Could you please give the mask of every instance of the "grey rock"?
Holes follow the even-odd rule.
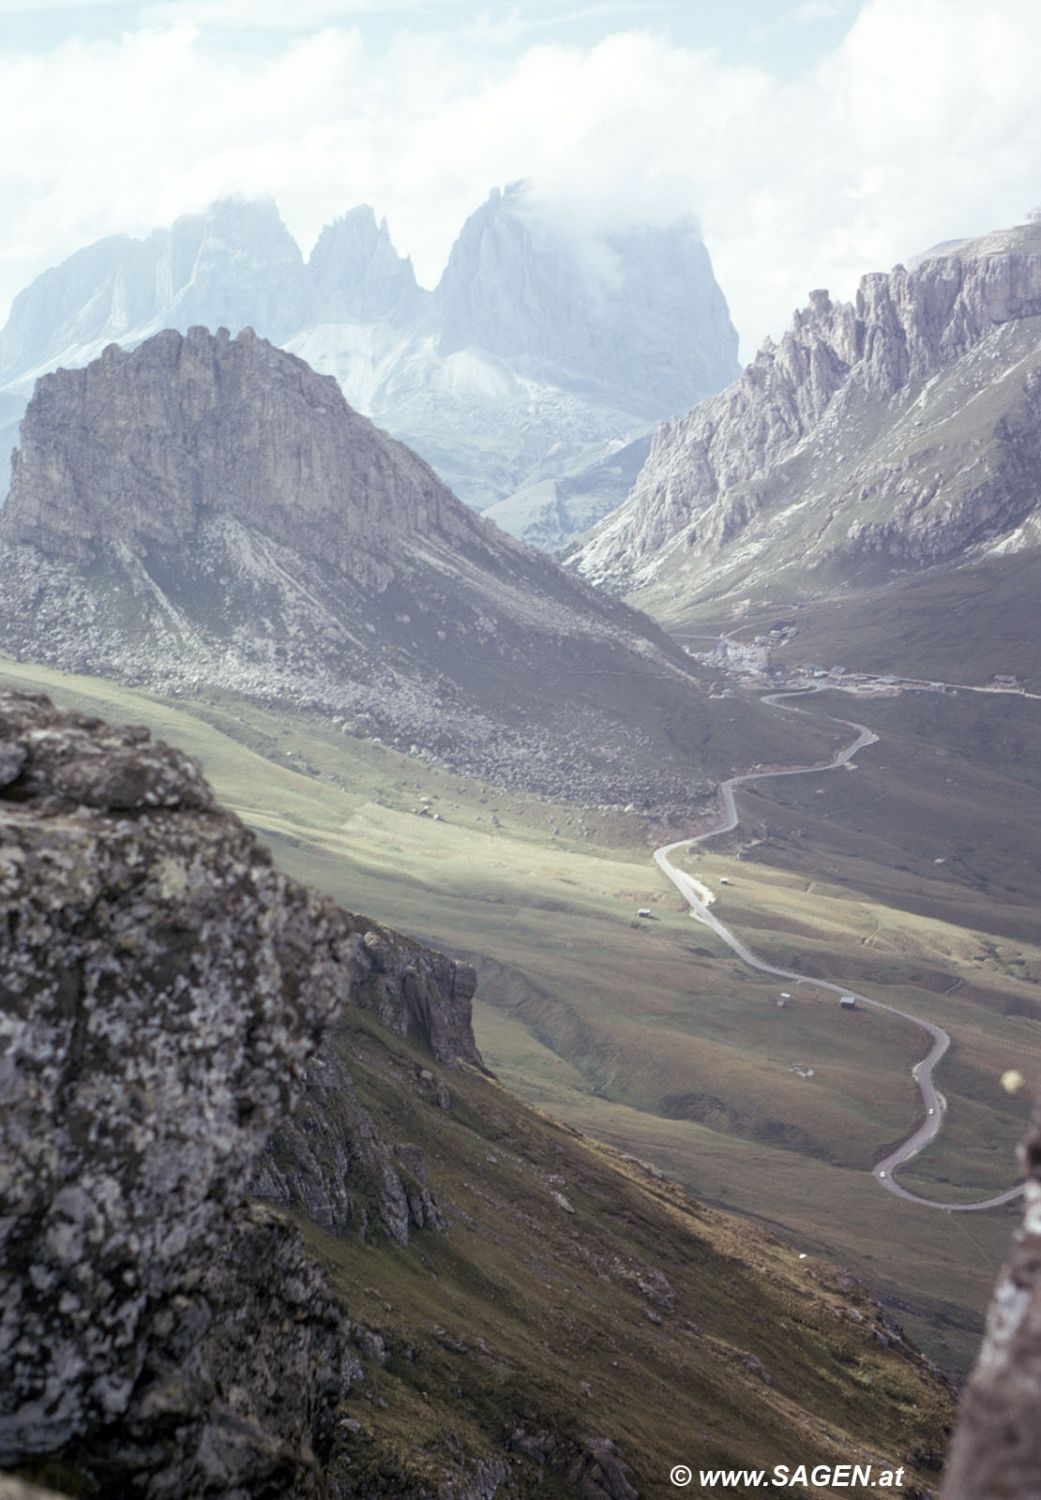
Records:
[[[583,1500],[638,1500],[638,1493],[629,1482],[627,1469],[615,1444],[609,1439],[597,1436],[584,1438],[579,1453],[568,1468],[567,1479]]]
[[[507,1488],[510,1472],[507,1463],[498,1458],[486,1458],[472,1463],[462,1472],[441,1482],[435,1492],[427,1489],[409,1489],[410,1500],[504,1500],[511,1491]],[[327,1480],[327,1500],[357,1500],[359,1492],[349,1466],[343,1474],[334,1467]]]
[[[745,592],[789,569],[793,578],[815,570],[824,586],[835,577],[885,580],[901,570],[961,561],[968,549],[997,545],[1028,527],[1019,544],[1037,543],[1039,519],[1034,481],[1041,445],[1041,227],[1023,226],[937,251],[914,266],[863,277],[854,303],[833,303],[826,291],[814,291],[778,345],[769,340],[737,382],[655,433],[651,451],[628,499],[575,548],[568,561],[580,575],[617,590],[650,591],[667,581],[671,590]]]
[[[307,1070],[304,1096],[293,1117],[282,1125],[267,1146],[251,1186],[256,1195],[287,1209],[300,1210],[313,1222],[339,1235],[354,1230],[367,1239],[380,1228],[400,1245],[408,1244],[413,1229],[443,1229],[446,1221],[428,1185],[422,1152],[412,1145],[393,1146],[380,1135],[370,1115],[357,1098],[342,1049],[333,1044]]]
[[[663,229],[642,226],[601,237],[563,230],[538,202],[529,185],[520,181],[492,195],[467,221],[453,248],[434,298],[441,354],[479,347],[536,377],[550,371],[556,384],[603,386],[619,407],[646,414],[683,410],[689,392],[711,391],[721,372],[736,367],[737,340],[722,293],[714,281],[707,251],[693,222],[683,220]]]
[[[10,1476],[0,1475],[0,1500],[65,1500],[67,1498],[50,1489],[45,1489]]]
[[[358,206],[323,229],[310,256],[308,266],[322,323],[385,323],[406,324],[417,316],[423,299],[409,260],[399,257],[392,244],[385,219],[378,224],[370,207]]]
[[[571,1488],[584,1500],[638,1500],[638,1494],[628,1481],[628,1470],[614,1442],[603,1436],[587,1436],[577,1440],[563,1437],[543,1430],[530,1433],[522,1427],[516,1430],[506,1444],[507,1448],[523,1453],[551,1471],[564,1477]]]
[[[299,1095],[307,1063],[348,990],[352,958],[343,914],[274,871],[268,854],[236,818],[219,811],[194,762],[134,729],[121,731],[27,695],[0,696],[0,741],[21,767],[0,793],[0,905],[8,936],[1,953],[0,1141],[0,1461],[8,1465],[72,1446],[80,1463],[149,1498],[202,1493],[240,1498],[316,1493],[315,1459],[329,1448],[333,1408],[353,1375],[341,1314],[294,1228],[245,1201],[245,1185],[271,1132]]]
[[[1041,1433],[1036,1416],[1041,1404],[1041,1114],[1038,1110],[1018,1155],[1026,1179],[1023,1221],[1014,1231],[1010,1253],[998,1279],[987,1316],[983,1342],[966,1389],[949,1452],[940,1494],[943,1500],[983,1500],[996,1495],[1033,1496],[1041,1493]]]
[[[135,343],[166,326],[186,328],[201,321],[238,328],[258,321],[272,338],[286,337],[311,315],[312,301],[300,252],[271,201],[228,199],[218,200],[203,214],[181,217],[170,229],[158,230],[141,241],[122,235],[107,238],[79,251],[37,279],[14,299],[8,320],[0,336],[0,383],[19,389],[27,375],[64,364],[88,362],[114,339]]]
[[[458,962],[390,930],[370,928],[361,936],[355,931],[349,941],[354,962],[351,998],[354,1003],[372,1014],[398,1036],[422,1041],[439,1061],[453,1066],[462,1061],[482,1065],[472,1031],[472,1001],[477,989],[477,971],[468,963]]]

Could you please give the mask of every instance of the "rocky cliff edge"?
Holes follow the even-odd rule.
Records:
[[[473,972],[354,918],[277,873],[266,850],[238,820],[218,807],[196,763],[137,728],[114,729],[95,719],[57,711],[42,696],[0,694],[0,995],[0,1162],[0,1466],[16,1466],[54,1453],[115,1495],[269,1497],[318,1495],[337,1404],[359,1372],[345,1316],[295,1228],[246,1193],[268,1143],[320,1065],[318,1046],[345,999],[369,1008],[392,1029],[426,1042],[441,1060],[478,1059],[468,1023]],[[423,1164],[352,1120],[359,1141],[340,1145],[343,1158],[379,1181],[366,1197],[399,1240],[413,1223],[438,1224],[439,1208],[422,1186]],[[276,1153],[283,1166],[272,1196],[299,1201],[289,1135]],[[349,1198],[341,1181],[336,1225],[349,1217]]]

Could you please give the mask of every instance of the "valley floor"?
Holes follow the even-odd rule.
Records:
[[[980,1198],[1008,1187],[1028,1103],[1001,1090],[999,1076],[1013,1064],[1029,1075],[1041,1065],[1041,956],[1033,913],[1041,882],[1041,763],[1018,747],[1038,743],[1035,703],[976,704],[915,696],[856,706],[881,738],[846,771],[762,784],[740,795],[741,827],[688,862],[717,896],[719,912],[758,952],[809,981],[781,1008],[778,981],[751,973],[710,931],[697,925],[650,859],[656,845],[693,832],[497,792],[303,717],[271,714],[238,700],[172,704],[100,681],[7,662],[1,678],[111,718],[141,721],[201,759],[220,796],[268,839],[282,865],[345,902],[478,963],[477,1035],[486,1060],[506,1085],[564,1121],[655,1163],[703,1199],[731,1207],[778,1230],[800,1251],[827,1253],[866,1278],[925,1349],[954,1374],[965,1370],[1016,1210],[974,1215],[932,1213],[882,1192],[868,1174],[879,1153],[910,1130],[919,1101],[909,1071],[923,1051],[921,1032],[895,1016],[843,1011],[812,979],[837,978],[948,1029],[954,1041],[936,1076],[949,1107],[940,1137],[900,1173],[907,1188],[933,1198]],[[849,716],[851,701],[841,696],[828,711]]]

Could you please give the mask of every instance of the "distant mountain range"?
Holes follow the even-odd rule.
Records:
[[[57,367],[81,367],[113,342],[131,348],[163,328],[248,328],[304,357],[315,369],[335,375],[352,405],[418,451],[470,506],[490,512],[507,530],[551,548],[562,545],[624,498],[645,451],[640,446],[656,423],[721,388],[737,373],[737,339],[701,237],[690,221],[598,235],[550,217],[527,187],[519,183],[490,197],[464,224],[437,288],[424,290],[369,207],[358,207],[324,229],[306,262],[271,201],[223,200],[141,240],[118,236],[99,241],[43,274],[16,298],[0,340],[0,463],[17,441],[17,425],[38,376]]]
[[[0,641],[30,659],[150,686],[166,694],[227,690],[332,717],[350,732],[425,754],[486,780],[594,803],[683,812],[708,788],[699,776],[729,762],[754,719],[783,740],[786,730],[758,706],[711,701],[694,663],[647,618],[576,580],[544,553],[514,540],[457,500],[422,460],[347,406],[337,382],[255,336],[194,328],[186,335],[164,330],[128,353],[113,346],[85,368],[42,377],[24,418],[8,502],[0,517]]]
[[[815,291],[778,346],[768,342],[736,383],[658,430],[629,498],[570,551],[568,564],[585,579],[622,594],[671,625],[711,613],[716,620],[760,603],[780,607],[836,599],[842,608],[826,617],[833,632],[859,592],[866,598],[863,627],[884,618],[891,597],[905,642],[915,642],[926,626],[936,636],[938,590],[910,589],[913,579],[946,571],[985,568],[986,589],[999,587],[1003,566],[1039,553],[1041,538],[1041,225],[1028,225],[942,246],[889,273],[864,276],[854,304],[833,302],[826,291]],[[899,642],[888,642],[886,660],[900,659]],[[842,650],[856,649],[856,632],[846,631]],[[933,644],[921,659],[944,666]],[[972,639],[973,619],[959,626]]]

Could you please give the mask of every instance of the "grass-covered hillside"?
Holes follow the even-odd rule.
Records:
[[[267,837],[283,866],[358,909],[475,962],[480,973],[475,1025],[485,1059],[508,1087],[575,1127],[655,1162],[697,1194],[779,1229],[800,1250],[834,1256],[889,1298],[918,1341],[951,1370],[963,1370],[971,1357],[1012,1211],[956,1218],[921,1210],[881,1192],[867,1172],[878,1149],[908,1133],[918,1108],[909,1069],[921,1053],[920,1032],[875,1014],[847,1015],[807,984],[779,1009],[776,984],[747,970],[684,910],[649,858],[653,845],[677,836],[636,814],[614,815],[491,790],[305,717],[268,714],[234,699],[174,705],[98,681],[7,663],[5,675],[116,720],[142,721],[201,758],[218,794]],[[859,756],[857,771],[786,780],[744,796],[746,820],[736,837],[702,856],[700,873],[719,892],[721,912],[762,951],[813,975],[843,978],[949,1027],[955,1043],[936,1080],[950,1103],[942,1135],[907,1176],[938,1197],[992,1193],[1008,1185],[1026,1106],[996,1085],[1003,1067],[1037,1056],[1029,871],[1004,873],[1021,891],[981,892],[978,881],[1003,879],[1001,818],[1015,788],[934,755],[935,723],[906,717],[941,711],[912,698],[872,706],[884,741]],[[970,846],[983,872],[955,854]],[[965,788],[952,802],[948,774]],[[1028,706],[1005,699],[1002,713]],[[835,713],[855,712],[840,698]]]
[[[923,1366],[857,1279],[687,1195],[658,1172],[536,1113],[477,1071],[435,1070],[448,1094],[415,1087],[416,1074],[432,1067],[429,1057],[392,1039],[370,1020],[355,1019],[338,1036],[361,1099],[384,1135],[422,1146],[431,1188],[450,1224],[444,1232],[422,1231],[407,1245],[306,1231],[331,1272],[354,1322],[367,1377],[343,1407],[341,1470],[364,1495],[433,1495],[447,1473],[505,1471],[504,1495],[574,1496],[606,1437],[637,1494],[667,1495],[672,1465],[755,1467],[813,1462],[906,1465],[905,1486],[935,1482],[951,1407],[951,1391]]]

